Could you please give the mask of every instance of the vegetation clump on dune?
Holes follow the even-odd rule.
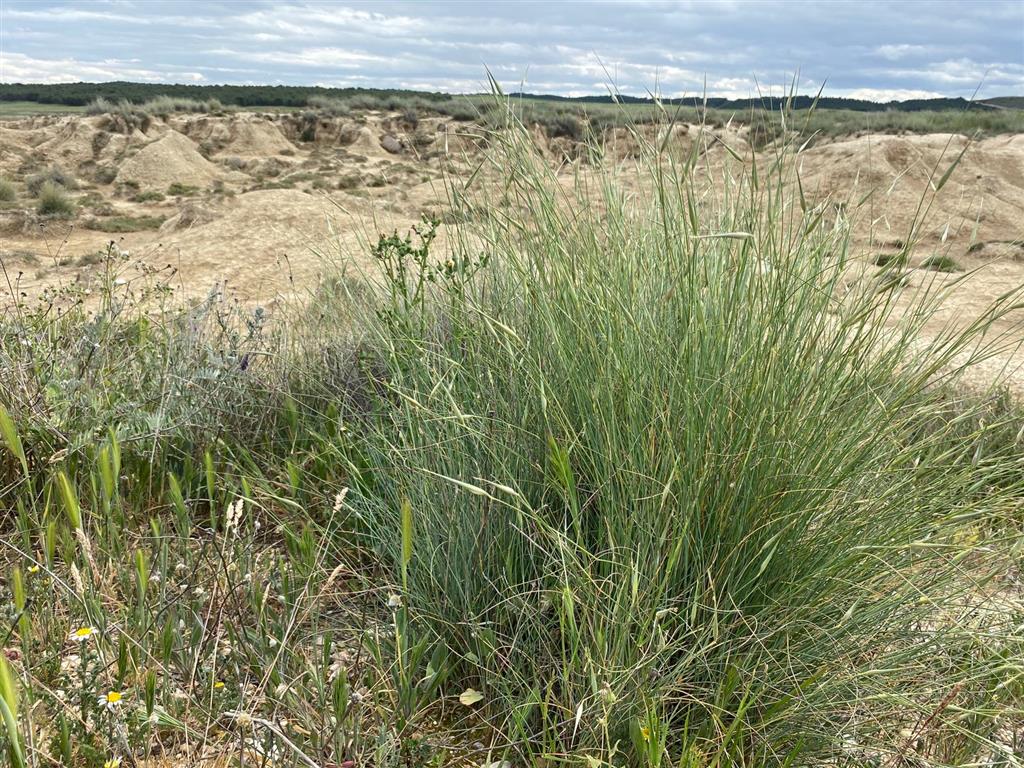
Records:
[[[75,215],[76,205],[67,194],[63,187],[51,181],[45,181],[37,193],[37,212],[41,215],[69,218]]]
[[[832,137],[860,132],[889,133],[950,133],[998,135],[1024,132],[1024,112],[1017,98],[1008,97],[974,102],[959,98],[936,98],[883,103],[840,97],[785,96],[738,99],[692,96],[664,100],[615,95],[572,98],[520,93],[499,109],[516,109],[524,120],[556,129],[570,119],[587,124],[598,135],[606,129],[662,120],[665,106],[689,122],[704,121],[713,126],[733,122],[754,125],[756,134],[773,135],[780,130],[779,113],[789,108],[809,122],[810,131]],[[133,83],[62,83],[58,84],[8,84],[0,96],[0,111],[6,101],[16,106],[35,101],[42,109],[58,103],[72,108],[117,115],[115,123],[132,126],[146,125],[151,116],[183,112],[215,113],[227,108],[313,108],[319,112],[342,117],[364,110],[406,111],[445,115],[457,121],[475,120],[494,107],[487,94],[456,95],[396,89],[336,88],[290,86],[180,85]]]
[[[28,177],[26,181],[26,188],[31,196],[38,198],[47,185],[65,190],[73,190],[77,188],[77,183],[72,175],[55,165],[43,172]]]
[[[94,218],[84,223],[87,228],[104,232],[119,233],[133,232],[158,229],[165,219],[161,216],[109,216],[101,218]]]
[[[1024,297],[1010,290],[976,323],[921,344],[917,332],[941,305],[941,293],[924,288],[903,304],[872,281],[850,281],[849,227],[798,196],[799,141],[783,134],[773,159],[751,169],[739,159],[712,180],[702,169],[700,136],[682,152],[638,139],[642,183],[626,189],[597,167],[560,180],[508,103],[496,100],[488,168],[500,169],[497,185],[451,186],[452,214],[442,239],[435,219],[372,243],[373,272],[333,275],[309,306],[274,317],[227,302],[219,290],[188,306],[173,300],[174,272],[142,267],[112,244],[103,258],[100,288],[15,304],[0,320],[0,491],[10,640],[0,670],[7,748],[14,765],[101,764],[118,759],[237,756],[281,765],[541,765],[562,762],[609,766],[958,765],[1003,761],[1018,747],[1024,707],[1024,606],[1006,575],[1018,566],[1024,469],[1020,417],[1004,399],[964,395],[957,386],[966,367],[1016,340],[989,333]],[[941,190],[955,165],[934,173]]]
[[[160,95],[138,104],[123,100],[115,102],[103,97],[98,97],[86,105],[85,112],[91,115],[114,114],[135,114],[164,116],[175,113],[214,113],[223,111],[224,107],[217,99],[199,100],[164,95]]]

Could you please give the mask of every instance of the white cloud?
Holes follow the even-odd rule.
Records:
[[[939,98],[945,95],[936,91],[912,89],[861,88],[845,92],[841,95],[851,98],[880,102],[899,101],[918,99]]]
[[[874,52],[881,57],[891,61],[896,61],[910,56],[927,54],[932,50],[930,46],[906,44],[889,44],[876,47]]]
[[[232,57],[252,62],[290,65],[303,67],[360,69],[368,65],[386,65],[394,63],[394,58],[382,56],[361,51],[332,47],[305,48],[297,51],[278,50],[242,51],[226,48],[210,49],[207,53]]]
[[[181,15],[173,15],[146,13],[139,9],[133,13],[118,13],[106,11],[89,10],[79,7],[57,7],[41,8],[30,5],[28,10],[11,7],[10,0],[6,0],[2,9],[2,16],[5,21],[22,19],[37,24],[94,24],[99,25],[162,26],[220,27],[223,23],[219,19],[192,13]]]
[[[754,98],[759,96],[759,91],[756,83],[750,78],[718,78],[708,82],[708,95],[735,99]]]
[[[960,58],[934,62],[925,67],[882,71],[891,77],[912,78],[963,90],[968,90],[984,84],[1012,86],[1024,92],[1024,63],[1004,62],[978,62],[968,58]]]
[[[430,33],[433,28],[427,18],[417,18],[404,15],[392,15],[360,10],[340,5],[323,6],[286,4],[264,9],[247,12],[232,18],[232,23],[264,30],[269,28],[298,37],[320,37],[341,31],[348,35],[371,35],[377,38]]]
[[[172,69],[155,69],[137,66],[133,61],[113,59],[98,61],[84,61],[72,58],[44,59],[30,57],[23,54],[2,52],[0,56],[0,82],[29,82],[52,83],[88,81],[128,80],[142,82],[200,82],[206,79],[202,73]]]
[[[143,15],[137,14],[118,14],[106,12],[100,12],[71,8],[61,8],[42,8],[29,10],[9,9],[4,10],[4,16],[9,19],[22,19],[34,21],[65,22],[96,21],[102,21],[133,24],[146,24],[151,23],[150,19]]]
[[[261,0],[183,3],[179,0],[0,0],[1,79],[26,81],[107,80],[299,83],[354,83],[383,87],[420,87],[452,92],[481,90],[487,68],[511,87],[569,94],[605,93],[610,86],[633,96],[656,89],[666,95],[747,96],[785,92],[793,72],[801,72],[801,93],[815,93],[817,84],[827,80],[826,96],[853,93],[880,99],[937,94],[967,96],[983,81],[982,96],[1024,93],[1024,65],[1020,53],[1024,3],[948,1],[941,15],[917,15],[901,6],[861,0],[786,14],[782,3],[696,0],[615,1],[586,3],[472,4],[455,0],[434,3],[391,0]]]

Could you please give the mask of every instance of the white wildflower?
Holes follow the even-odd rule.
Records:
[[[108,710],[112,710],[115,709],[121,705],[123,697],[120,691],[109,691],[107,694],[99,696],[97,699],[97,703],[102,707]]]
[[[83,643],[91,639],[93,636],[98,634],[98,630],[94,627],[90,626],[83,626],[71,632],[69,636],[69,639],[79,643]]]

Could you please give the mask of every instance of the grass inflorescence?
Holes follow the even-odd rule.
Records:
[[[452,189],[452,205],[490,213],[431,219],[407,233],[386,233],[370,246],[376,269],[359,279],[337,275],[309,303],[275,318],[227,301],[219,292],[188,306],[172,296],[173,274],[144,268],[112,245],[95,271],[98,282],[15,302],[0,320],[0,481],[6,667],[0,669],[4,749],[26,765],[95,765],[156,757],[281,765],[590,765],[594,766],[957,765],[1006,762],[1021,745],[1024,609],[1009,576],[1020,564],[1023,421],[1006,398],[963,394],[958,383],[964,368],[1015,341],[989,332],[1022,298],[1012,290],[967,329],[919,337],[942,298],[926,286],[903,302],[871,280],[853,280],[847,225],[830,223],[793,193],[800,146],[782,133],[771,162],[738,157],[718,174],[702,165],[706,141],[683,153],[639,140],[642,183],[626,190],[602,167],[587,167],[567,186],[541,157],[515,110],[497,100],[489,150],[495,185]]]

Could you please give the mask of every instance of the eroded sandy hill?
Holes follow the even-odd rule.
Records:
[[[244,157],[265,157],[294,152],[295,148],[284,136],[273,122],[261,119],[249,119],[236,121],[229,129],[228,140],[221,152]]]
[[[97,278],[96,254],[113,241],[149,268],[173,268],[178,289],[184,296],[201,296],[218,283],[242,301],[261,303],[310,296],[326,267],[325,259],[366,258],[361,242],[381,231],[403,230],[425,213],[443,211],[445,178],[473,174],[481,158],[479,128],[434,117],[405,125],[397,114],[369,113],[357,117],[308,119],[298,115],[174,116],[139,129],[94,117],[39,117],[0,123],[0,174],[14,181],[19,199],[0,211],[1,257],[9,271],[21,274],[19,288],[30,294],[48,286]],[[917,242],[906,278],[909,290],[928,281],[955,281],[971,270],[978,270],[956,290],[943,318],[975,317],[991,299],[1024,282],[1024,136],[998,136],[967,143],[965,136],[863,135],[818,143],[802,152],[799,177],[808,202],[825,206],[828,219],[853,221],[853,244],[867,264],[897,254],[909,239]],[[681,155],[699,149],[702,173],[722,174],[734,155],[751,156],[747,129],[729,124],[702,136],[695,126],[676,125],[670,135],[652,133],[648,138]],[[29,179],[56,166],[76,178],[79,213],[74,222],[36,218],[27,189]],[[538,126],[532,130],[538,150],[568,187],[578,171],[588,172],[594,157],[568,138],[549,139]],[[641,182],[636,170],[637,142],[627,130],[607,134],[604,156],[628,186]],[[961,272],[945,274],[919,267],[936,254],[950,258]],[[966,145],[962,160],[937,195],[932,193],[938,180]],[[1019,316],[1006,320],[997,330],[1024,337]],[[928,209],[924,227],[910,231],[922,199]],[[758,161],[767,167],[772,155],[762,151]]]
[[[826,198],[859,211],[866,225],[856,233],[871,245],[883,247],[907,239],[921,200],[928,198],[928,215],[919,234],[924,237],[924,247],[949,249],[954,257],[966,257],[973,245],[977,254],[983,244],[1019,240],[1024,233],[1024,136],[1003,136],[983,139],[968,144],[966,137],[937,134],[921,136],[868,135],[824,144],[805,153],[802,168],[805,189],[817,199]],[[941,191],[933,196],[929,193],[960,154],[965,153]]]
[[[224,171],[205,158],[191,140],[174,130],[169,130],[161,137],[145,146],[122,163],[115,177],[117,181],[136,185],[139,189],[165,189],[174,184],[203,187],[224,177]]]

